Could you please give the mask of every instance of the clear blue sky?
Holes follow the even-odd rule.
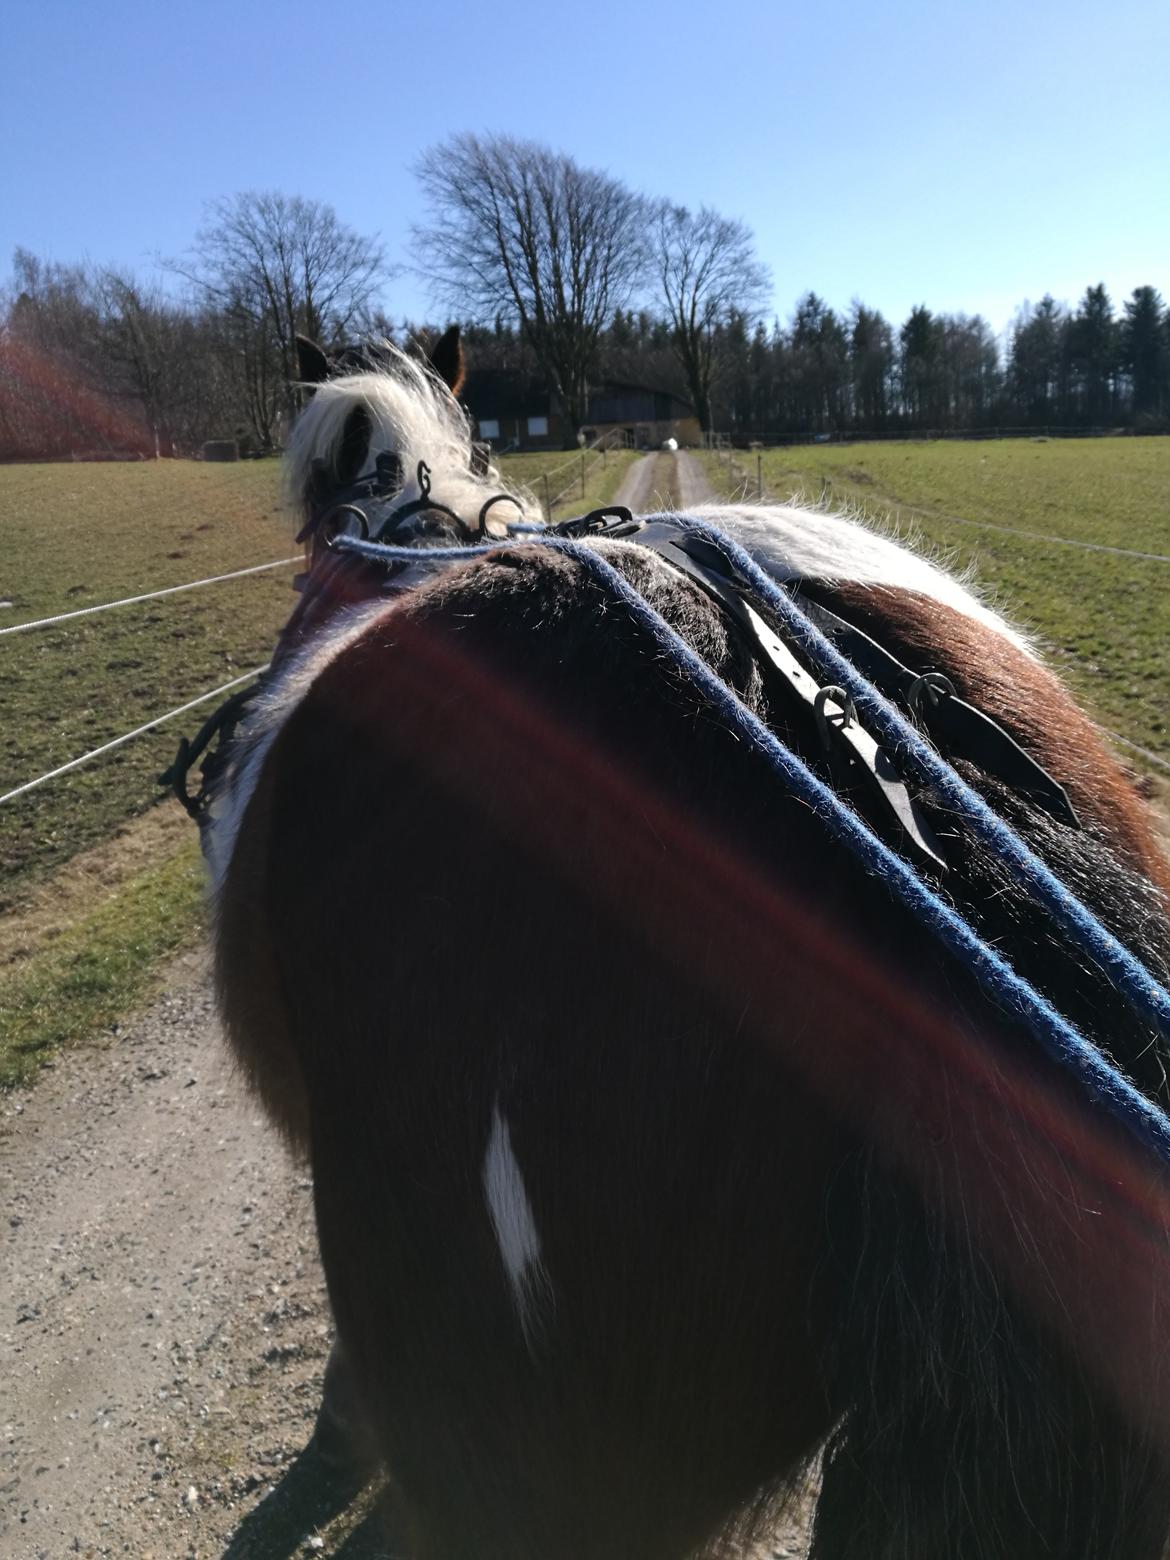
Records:
[[[292,0],[167,5],[156,0],[8,0],[0,30],[5,79],[0,98],[0,277],[16,244],[60,262],[87,258],[149,270],[154,255],[180,255],[191,243],[208,199],[256,187],[327,200],[353,228],[381,235],[394,261],[410,264],[409,225],[422,215],[412,164],[421,150],[451,130],[498,130],[543,140],[646,191],[747,219],[775,279],[774,311],[786,319],[798,294],[812,287],[842,310],[857,295],[898,322],[920,300],[936,310],[982,312],[999,330],[1021,301],[1049,291],[1070,302],[1102,279],[1116,302],[1146,281],[1170,296],[1170,5],[1164,0],[990,0],[960,5],[941,0],[703,3],[629,0],[619,6],[386,0],[364,6]],[[388,286],[384,302],[392,317],[429,315],[424,283],[408,275]]]

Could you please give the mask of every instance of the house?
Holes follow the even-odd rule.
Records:
[[[668,438],[675,438],[680,446],[698,446],[700,442],[699,421],[691,404],[670,392],[630,383],[606,382],[592,392],[588,406],[588,421],[583,431],[587,444],[603,439],[640,448],[658,448]]]
[[[682,447],[700,445],[699,421],[691,404],[668,391],[625,382],[606,382],[596,387],[590,395],[586,425],[580,430],[568,428],[557,400],[539,379],[508,370],[484,369],[470,372],[461,397],[476,423],[477,437],[499,450],[513,448],[528,450],[560,449],[577,442],[579,434],[587,445],[602,442],[641,448],[658,448],[666,439],[674,437]]]
[[[482,369],[468,373],[460,397],[475,421],[478,439],[491,444],[496,451],[511,448],[530,450],[561,449],[565,444],[565,426],[554,398],[539,380],[510,370]]]

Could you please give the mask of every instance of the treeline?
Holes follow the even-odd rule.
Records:
[[[236,437],[246,451],[278,448],[297,407],[295,335],[300,332],[329,343],[385,330],[387,324],[376,306],[387,267],[379,244],[344,227],[328,205],[278,194],[249,193],[219,202],[210,210],[188,259],[167,264],[174,284],[166,289],[118,268],[50,263],[19,249],[0,303],[0,459],[39,459],[82,454],[189,454],[210,438]]]
[[[542,212],[550,230],[533,232],[524,252],[544,257],[562,237],[622,223],[623,244],[587,266],[567,248],[565,265],[533,272],[524,282],[463,293],[463,313],[469,358],[475,368],[513,371],[523,382],[542,384],[558,397],[571,432],[584,420],[589,386],[613,379],[674,392],[694,404],[702,427],[762,441],[831,433],[912,433],[1006,427],[1170,431],[1170,312],[1153,286],[1138,286],[1117,312],[1103,285],[1091,286],[1072,310],[1047,297],[1019,312],[1004,348],[985,319],[915,308],[899,325],[858,301],[843,315],[810,292],[800,299],[787,326],[759,321],[766,274],[755,259],[748,230],[713,213],[639,201],[611,181],[587,178],[570,160],[525,143],[462,137],[456,147],[463,160],[434,159],[431,184],[459,173],[457,192],[438,187],[433,225],[419,235],[447,243],[447,297],[467,274],[518,276],[458,205],[475,180],[497,192],[512,179],[515,208]],[[329,345],[371,334],[425,343],[428,331],[390,320],[379,306],[388,270],[379,245],[343,226],[328,206],[278,195],[244,194],[217,204],[185,262],[170,264],[175,286],[162,288],[116,268],[48,263],[19,250],[0,302],[0,460],[195,453],[208,438],[236,437],[245,453],[278,449],[297,406],[295,338],[298,331]],[[583,279],[574,293],[572,261]]]
[[[718,406],[721,427],[763,438],[835,432],[964,431],[992,427],[1124,428],[1149,432],[1170,430],[1170,312],[1153,286],[1138,287],[1116,315],[1103,284],[1089,287],[1076,309],[1065,309],[1049,296],[1021,310],[1009,333],[1003,357],[994,331],[983,317],[937,313],[920,305],[898,326],[858,301],[841,316],[811,292],[799,301],[789,327],[755,325],[736,314],[724,326],[724,372]]]
[[[759,323],[734,308],[714,332],[720,370],[712,392],[712,425],[717,431],[767,440],[826,433],[958,432],[997,427],[1170,431],[1170,312],[1153,286],[1138,287],[1116,315],[1103,284],[1090,287],[1075,310],[1058,305],[1050,296],[1021,309],[1007,336],[1005,356],[995,332],[983,317],[937,313],[919,305],[900,326],[856,300],[847,314],[838,314],[813,292],[801,297],[787,326]],[[689,394],[667,321],[644,310],[618,311],[599,339],[595,375]],[[467,340],[474,365],[538,371],[519,334],[498,321],[492,330],[470,327]]]

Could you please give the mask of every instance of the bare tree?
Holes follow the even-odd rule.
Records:
[[[428,150],[416,168],[430,207],[431,221],[414,232],[436,293],[462,316],[488,323],[499,315],[517,319],[547,380],[561,402],[571,434],[586,420],[589,375],[595,361],[599,336],[615,309],[625,306],[645,271],[644,201],[607,174],[579,167],[572,159],[537,143],[497,135],[481,137],[465,132]]]
[[[720,328],[734,310],[752,321],[770,293],[770,274],[755,257],[753,234],[744,223],[726,218],[706,206],[696,213],[664,201],[656,208],[652,231],[654,266],[671,327],[672,339],[703,429],[711,427],[711,392],[719,367]]]
[[[291,415],[297,408],[295,335],[331,343],[366,321],[387,268],[381,245],[343,225],[330,205],[272,192],[248,192],[212,203],[205,226],[198,232],[191,262],[170,262],[170,268],[190,280],[203,300],[237,323],[254,427],[262,439],[270,437],[277,402]]]

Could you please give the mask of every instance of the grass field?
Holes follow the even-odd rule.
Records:
[[[1170,563],[1065,545],[1069,541],[1170,556],[1170,439],[1117,438],[1050,442],[1027,440],[802,446],[762,452],[764,490],[776,500],[797,496],[839,507],[859,507],[871,523],[962,569],[970,567],[984,595],[1033,634],[1083,701],[1105,726],[1170,762]],[[726,492],[755,494],[756,455],[737,452],[732,469],[714,456],[703,456],[713,483]]]
[[[13,605],[0,611],[0,627],[294,555],[289,520],[279,509],[279,472],[274,461],[221,466],[185,462],[0,467],[0,596]],[[264,662],[293,601],[291,566],[198,590],[0,639],[0,794]],[[196,727],[211,704],[0,808],[0,909],[65,859],[112,834],[117,826],[152,805],[161,795],[154,779],[171,760],[179,735]]]
[[[563,451],[507,455],[499,459],[500,472],[510,484],[528,487],[543,506],[547,494],[553,501],[553,519],[560,519],[605,504],[613,498],[626,472],[637,457],[636,451],[622,450],[604,453],[588,452],[584,458]],[[547,489],[543,479],[547,472],[549,477]],[[582,464],[585,481],[581,482]],[[555,502],[558,494],[562,495],[559,503]]]
[[[192,826],[147,827],[163,794],[156,782],[183,733],[190,733],[215,705],[208,704],[86,766],[0,807],[0,908],[7,934],[0,944],[0,1084],[19,1082],[61,1041],[90,1033],[124,1013],[147,992],[158,961],[199,934],[202,879]],[[0,467],[0,600],[0,627],[293,555],[289,518],[279,508],[279,468],[270,462],[223,466],[169,463]],[[264,662],[293,600],[293,566],[0,639],[0,794]]]

